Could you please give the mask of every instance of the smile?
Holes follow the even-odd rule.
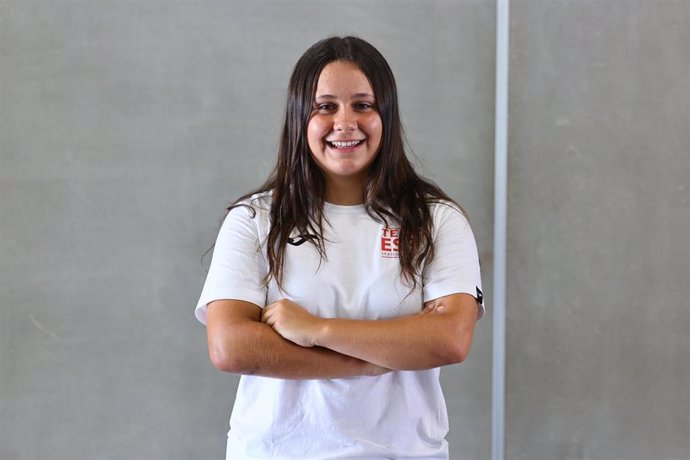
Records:
[[[332,147],[337,148],[349,148],[356,147],[362,144],[365,140],[363,138],[362,140],[342,141],[326,141],[327,144]]]

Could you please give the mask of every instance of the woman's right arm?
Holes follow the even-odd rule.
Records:
[[[283,338],[269,326],[261,322],[261,308],[253,303],[239,300],[217,300],[207,304],[207,330],[209,355],[212,363],[217,369],[231,373],[262,376],[286,379],[321,379],[379,375],[388,372],[388,369],[320,347],[301,347]]]

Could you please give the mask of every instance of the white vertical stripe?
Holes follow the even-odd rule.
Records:
[[[494,233],[493,310],[493,350],[492,373],[492,460],[505,460],[505,384],[506,320],[505,316],[506,298],[506,254],[507,220],[508,118],[509,24],[509,0],[496,0],[496,44],[495,145],[494,208]]]

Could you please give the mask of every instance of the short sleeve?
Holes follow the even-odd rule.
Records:
[[[241,205],[232,209],[226,217],[221,227],[214,247],[212,259],[208,274],[203,287],[201,295],[195,310],[195,316],[201,323],[206,324],[206,312],[207,304],[215,300],[228,299],[241,300],[253,303],[263,308],[266,301],[266,288],[263,283],[263,279],[266,273],[266,262],[261,250],[258,222],[259,216],[257,210],[247,205]]]
[[[448,203],[438,203],[431,206],[434,223],[433,233],[435,248],[435,254],[433,259],[425,268],[423,272],[423,294],[424,302],[448,295],[458,293],[468,293],[477,299],[479,307],[478,318],[483,317],[485,310],[483,300],[479,260],[476,242],[469,223],[463,213],[455,205]]]

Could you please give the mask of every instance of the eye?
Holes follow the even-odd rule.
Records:
[[[314,109],[315,110],[320,112],[325,113],[331,112],[335,110],[335,105],[331,103],[322,103],[318,104],[315,104]]]
[[[353,105],[354,109],[360,111],[368,111],[373,109],[374,108],[374,104],[370,102],[364,101],[360,102],[358,102]]]

